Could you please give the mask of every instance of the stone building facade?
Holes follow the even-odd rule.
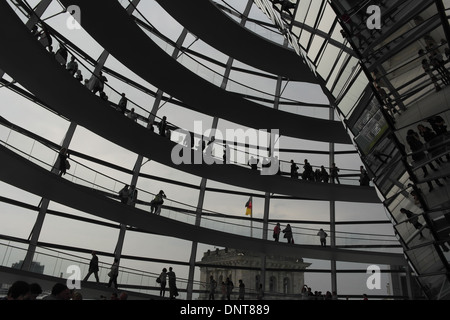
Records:
[[[211,274],[217,282],[218,286],[216,290],[215,299],[222,299],[222,294],[220,288],[220,284],[230,278],[235,286],[231,298],[234,300],[238,298],[239,286],[239,280],[241,279],[245,285],[246,291],[245,299],[256,299],[256,295],[257,289],[263,282],[261,278],[261,270],[262,262],[264,258],[257,254],[240,250],[230,249],[217,249],[213,251],[208,250],[198,264],[200,267],[200,273],[201,289],[206,290],[198,296],[200,300],[208,300],[209,279]],[[264,289],[265,299],[275,300],[298,299],[304,284],[304,272],[300,272],[312,264],[304,263],[302,258],[274,256],[266,256],[266,269],[265,273],[266,279]]]

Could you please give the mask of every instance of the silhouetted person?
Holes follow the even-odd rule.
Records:
[[[437,115],[436,116],[430,117],[427,121],[432,127],[434,132],[436,133],[437,137],[440,137],[447,134],[447,126],[444,120],[441,116]],[[450,161],[450,154],[447,153],[446,157],[447,161]]]
[[[245,298],[245,284],[244,284],[242,279],[240,279],[239,282],[239,291],[238,300],[244,300]]]
[[[445,151],[445,149],[441,149],[440,147],[437,148],[432,146],[438,141],[434,139],[437,138],[437,135],[432,129],[421,124],[420,123],[417,127],[419,134],[424,140],[428,145],[428,151],[433,157],[440,153]],[[442,162],[442,158],[441,160],[440,157],[434,160],[439,164],[443,163]]]
[[[432,129],[421,124],[420,124],[416,126],[418,127],[417,128],[421,137],[423,138],[425,142],[429,142],[438,136],[436,134]]]
[[[360,166],[360,179],[359,179],[361,187],[362,186],[369,186],[370,182],[370,179],[367,172],[363,166]]]
[[[27,295],[29,295],[30,289],[30,287],[28,283],[24,281],[20,280],[14,282],[8,290],[8,292],[5,300],[25,300]]]
[[[137,122],[138,117],[136,113],[135,114],[135,109],[133,108],[132,107],[128,114],[128,118],[135,122]]]
[[[436,116],[430,117],[427,121],[429,122],[437,136],[439,136],[447,133],[447,125],[446,125],[444,120],[441,116],[437,115]]]
[[[68,52],[66,48],[64,46],[60,45],[59,49],[56,51],[55,56],[56,60],[63,66],[66,66],[68,56]]]
[[[30,289],[28,294],[26,295],[24,300],[36,300],[39,295],[42,294],[43,291],[39,283],[31,283],[29,286]]]
[[[291,160],[291,164],[290,173],[291,178],[293,178],[297,179],[298,177],[298,171],[299,167],[295,164],[294,160]]]
[[[115,258],[113,263],[108,274],[109,278],[110,277],[107,287],[111,287],[112,283],[117,290],[118,287],[117,280],[119,272],[119,260],[116,258]]]
[[[170,299],[175,299],[178,295],[178,290],[176,286],[176,275],[172,268],[173,267],[169,267],[169,272],[167,273],[168,279],[169,289],[170,295]]]
[[[166,137],[167,124],[167,120],[166,116],[163,116],[162,120],[158,123],[158,127],[160,136]]]
[[[164,202],[164,200],[162,200],[166,198],[166,196],[163,190],[160,190],[159,192],[151,202],[150,205],[150,213],[154,213],[158,214],[160,213],[160,209]]]
[[[84,80],[83,76],[81,72],[81,70],[77,70],[74,76],[74,78],[80,82],[82,82]]]
[[[160,296],[163,297],[165,296],[165,292],[167,281],[167,269],[165,268],[163,268],[161,273],[160,274],[159,278],[160,290]]]
[[[420,162],[426,159],[426,155],[424,151],[424,145],[420,139],[418,134],[414,130],[410,129],[407,132],[406,140],[412,152],[412,159],[420,165]],[[421,167],[424,174],[424,177],[428,176],[428,171],[425,165],[422,165]],[[430,193],[434,188],[431,182],[427,181],[429,188]],[[431,162],[428,164],[432,170],[437,171],[437,170]],[[438,186],[443,186],[437,178],[435,181]]]
[[[338,178],[340,169],[337,167],[335,163],[333,163],[331,169],[330,167],[330,171],[331,183],[335,184],[335,180],[338,184],[340,184],[339,177]]]
[[[129,195],[129,186],[127,183],[119,192],[119,197],[122,203],[126,204],[128,203]]]
[[[71,59],[67,64],[66,68],[73,77],[78,70],[78,64],[75,59],[75,55],[74,57],[72,54]]]
[[[313,178],[312,180],[317,182],[321,182],[322,180],[321,173],[321,169],[317,168],[314,172],[313,174]]]
[[[230,158],[231,154],[230,152],[230,148],[228,144],[227,143],[224,147],[223,152],[223,163],[225,164],[229,164],[230,162]]]
[[[396,113],[398,113],[397,109],[394,106],[391,99],[385,90],[381,87],[377,86],[376,88],[385,107],[388,111],[390,116],[394,119]]]
[[[226,296],[227,300],[231,300],[231,295],[233,288],[234,290],[234,285],[232,281],[232,280],[227,277],[225,284],[226,284]]]
[[[306,158],[304,161],[304,167],[303,165],[304,170],[302,176],[303,179],[306,180],[312,180],[313,178],[313,169],[311,165]]]
[[[59,153],[58,157],[59,161],[59,176],[65,175],[67,170],[71,167],[70,166],[68,159],[70,156],[68,152],[67,148],[62,148]]]
[[[129,191],[129,203],[131,204],[135,204],[137,200],[138,195],[138,191],[135,186],[136,185],[131,185]]]
[[[438,80],[436,76],[433,72],[433,71],[429,62],[427,59],[423,59],[422,62],[422,67],[424,71],[430,78],[432,82],[435,87],[436,92],[438,92],[441,90],[441,86],[438,84]]]
[[[52,45],[53,41],[51,36],[46,27],[44,26],[40,32],[35,33],[36,38],[37,38],[42,45],[51,53],[53,53],[53,49]]]
[[[122,93],[121,96],[121,98],[118,104],[118,109],[121,113],[125,115],[127,108],[127,106],[128,100],[125,93]]]
[[[99,278],[98,274],[99,268],[99,261],[98,256],[97,256],[95,251],[92,251],[92,257],[90,261],[89,268],[88,272],[83,281],[87,281],[92,273],[95,277],[97,283],[99,283]]]
[[[317,234],[319,237],[320,241],[320,245],[324,247],[326,246],[326,239],[328,235],[327,234],[323,229],[320,229],[318,233]]]
[[[449,85],[450,83],[450,74],[445,65],[442,54],[437,51],[438,50],[433,50],[430,56],[430,63],[439,74],[441,77],[441,79],[445,85]]]
[[[286,228],[282,231],[284,234],[284,238],[286,238],[288,243],[294,243],[293,238],[293,234],[292,229],[290,225],[291,224],[287,224]]]
[[[279,241],[279,238],[281,231],[280,223],[277,223],[275,227],[274,226],[273,235],[274,241],[277,242]]]
[[[107,81],[108,81],[101,71],[100,72],[98,76],[94,75],[93,74],[94,79],[92,89],[92,91],[95,95],[98,91],[101,97],[102,93],[103,91],[104,93],[104,86]]]
[[[215,291],[217,287],[217,281],[213,278],[212,274],[210,277],[209,284],[209,293],[208,300],[215,300]]]
[[[67,285],[63,283],[55,283],[53,287],[52,288],[51,294],[43,298],[43,300],[70,300],[71,296],[71,292]]]
[[[323,165],[321,167],[321,181],[327,183],[329,182],[329,174]]]
[[[409,146],[412,153],[412,158],[415,162],[419,162],[425,159],[426,155],[424,151],[424,144],[420,140],[419,135],[413,130],[411,129],[407,131],[407,133],[406,140]],[[424,176],[428,176],[428,173],[427,169],[423,166]],[[434,170],[436,169],[432,167],[433,171]]]

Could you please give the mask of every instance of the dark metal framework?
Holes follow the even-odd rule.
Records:
[[[357,148],[362,160],[378,190],[384,196],[384,202],[407,259],[424,291],[429,299],[448,299],[450,295],[448,255],[450,200],[448,189],[441,188],[427,193],[427,187],[449,175],[449,168],[442,164],[442,170],[425,177],[422,173],[422,167],[449,154],[449,135],[444,135],[433,142],[437,153],[428,152],[426,159],[419,162],[412,158],[414,151],[409,149],[405,137],[406,132],[433,116],[439,115],[449,122],[450,118],[450,102],[445,101],[448,82],[445,68],[432,69],[433,78],[422,71],[422,60],[435,50],[445,56],[450,33],[446,10],[441,0],[431,1],[342,1],[312,0],[282,1],[254,0],[255,4],[273,20],[273,25],[261,24],[268,28],[275,26],[315,75],[335,110],[343,120],[347,130]],[[425,239],[419,239],[419,231],[410,227],[400,212],[400,208],[407,208],[419,214],[424,226],[430,230]],[[156,105],[169,101],[184,107],[183,102],[167,96],[160,91],[145,89],[109,69],[109,72],[135,87],[145,91],[157,100]],[[241,20],[243,26],[249,21],[250,3],[244,12],[236,11],[224,1],[215,4],[224,12]],[[224,88],[233,65],[231,57],[223,66],[226,71],[222,84]],[[206,187],[206,181],[202,181],[201,185],[196,187],[202,192],[214,190]],[[149,25],[135,17],[135,22],[143,28],[151,29]],[[369,21],[376,22],[379,17],[380,28],[371,28]],[[202,216],[202,199],[200,195],[197,213]],[[191,51],[174,42],[175,51],[182,49],[186,52]],[[376,16],[377,11],[371,11],[370,5],[380,9],[381,16]],[[446,103],[437,106],[436,97],[441,97]],[[339,153],[331,147],[330,158]],[[20,8],[24,8],[22,1],[14,1]],[[267,215],[262,223],[267,227],[269,220]],[[280,85],[286,79],[275,77]],[[88,60],[88,56],[81,52],[76,52]],[[259,197],[270,199],[270,193]],[[335,266],[331,265],[332,273],[336,273]],[[139,172],[132,172],[137,180]],[[332,220],[332,229],[338,223]],[[417,194],[417,201],[412,196],[413,192]],[[188,263],[194,267],[194,260]],[[259,101],[254,96],[250,100]],[[431,147],[429,142],[424,148]],[[433,42],[436,47],[429,47]]]
[[[408,131],[417,129],[419,124],[431,127],[433,118],[439,116],[448,124],[450,117],[450,101],[445,97],[448,87],[449,22],[446,8],[441,0],[415,1],[402,0],[398,1],[314,1],[300,0],[290,2],[296,14],[282,4],[286,1],[256,1],[265,6],[265,10],[277,11],[283,22],[282,28],[289,31],[326,81],[327,87],[336,99],[336,106],[353,136],[363,161],[370,172],[376,185],[385,198],[384,203],[391,215],[393,224],[404,247],[404,251],[428,299],[448,299],[450,294],[450,273],[448,249],[447,245],[450,241],[450,205],[448,190],[434,191],[434,183],[440,184],[448,179],[449,168],[441,159],[448,158],[450,136],[446,132],[431,141],[427,140],[421,150],[426,152],[425,159],[417,160],[417,150],[411,150],[406,138]],[[408,230],[401,208],[411,210],[423,217],[423,222],[430,231],[430,238],[422,239],[414,228]],[[334,12],[333,22],[326,24],[327,28],[321,29],[326,7]],[[441,166],[431,176],[422,173],[423,167],[437,162]],[[335,61],[331,68],[322,71],[325,61]],[[423,61],[433,64],[428,71],[423,69]],[[336,46],[334,42],[341,35],[340,45]],[[310,23],[305,23],[306,18],[313,18]],[[314,50],[312,43],[321,48]]]

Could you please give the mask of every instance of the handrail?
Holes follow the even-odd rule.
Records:
[[[227,225],[227,230],[231,229],[232,234],[236,232],[235,228],[239,227],[238,234],[243,234],[239,230],[244,230],[246,234],[251,233],[250,229],[256,232],[258,236],[262,235],[263,229],[260,225],[261,221],[254,219],[256,225],[252,226],[247,226],[240,223],[225,222],[229,219],[241,219],[238,217],[207,210],[203,210],[204,213],[202,223],[206,228],[211,222],[217,230],[217,223],[222,224],[224,229]],[[110,177],[88,167],[80,163],[71,157],[71,162],[75,163],[73,171],[77,171],[81,168],[93,173],[95,177],[99,175],[110,180],[114,186],[114,190],[111,187],[98,185],[95,181],[93,182],[80,177],[73,174],[67,173],[71,178],[72,181],[77,181],[77,183],[86,184],[101,192],[106,196],[114,199],[118,199],[117,195],[120,188],[126,184],[116,179]],[[182,214],[184,217],[180,220],[192,219],[192,224],[195,220],[195,206],[182,203],[175,200],[167,200],[176,205],[164,205],[161,214],[172,219],[179,219],[171,217],[172,214]],[[139,188],[140,199],[136,204],[138,208],[148,210],[151,200],[155,194]],[[316,237],[314,229],[302,227],[298,227],[294,225],[293,227],[294,234],[297,238],[312,237],[312,243]],[[345,236],[336,236],[337,239],[341,239],[345,241],[350,240],[363,240],[368,241],[373,239],[360,238]],[[29,158],[34,159],[34,162],[49,169],[53,166],[41,161],[28,154]],[[10,145],[7,141],[3,141],[3,144],[16,152],[24,153]],[[44,145],[52,150],[55,159],[58,152],[53,146]],[[271,223],[267,231],[270,233],[275,223]],[[378,239],[382,241],[397,241],[395,240],[384,240]],[[305,242],[297,240],[296,244]],[[385,237],[387,235],[376,235]],[[322,223],[327,225],[327,222]]]
[[[229,148],[236,153],[243,153],[249,156],[254,156],[259,158],[262,156],[259,154],[255,154],[248,151],[242,151],[236,148],[235,145],[239,146],[243,144],[242,143],[230,141],[215,139],[212,143],[217,146],[222,147],[226,145],[233,146]],[[198,134],[192,133],[185,129],[176,126],[168,122],[168,127],[174,130],[179,129],[180,131],[184,131],[188,133],[192,136],[199,138],[205,138]],[[127,100],[136,106],[140,109],[156,118],[161,119],[160,117],[147,111],[147,110],[131,100]],[[56,38],[59,39],[60,36],[63,41],[68,41],[48,25],[42,22],[48,29],[57,34]],[[138,114],[138,119],[143,122],[148,124],[149,122],[148,117],[144,117]],[[254,146],[245,143],[245,147],[253,148],[257,148],[260,150],[264,150],[264,147]],[[81,60],[77,59],[75,60],[80,63],[86,70],[90,70]],[[119,92],[112,87],[106,83],[105,86],[109,88],[119,95]],[[70,47],[72,47],[80,54],[79,48],[78,48],[70,42]],[[289,164],[289,161],[285,160],[280,160],[280,164]],[[247,167],[247,163],[234,163]],[[110,101],[111,106],[117,108],[117,105],[111,102]],[[92,64],[94,60],[91,57],[88,61]],[[86,54],[84,53],[81,55],[86,58]],[[97,76],[90,71],[95,78]],[[320,166],[312,166],[316,168],[320,168]],[[65,42],[63,46],[67,46]],[[286,152],[290,152],[289,150],[285,150]],[[330,169],[328,166],[324,168]],[[345,179],[345,175],[341,176]],[[73,52],[70,53],[75,56]],[[346,177],[353,177],[350,175]],[[354,170],[355,173],[357,170]],[[268,152],[268,148],[266,151]]]

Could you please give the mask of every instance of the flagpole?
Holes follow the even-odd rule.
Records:
[[[250,197],[245,206],[246,206],[246,215],[250,215],[250,220],[251,218],[250,225],[251,229],[250,230],[250,236],[253,237],[253,223],[252,219],[253,215],[253,198],[251,195]]]
[[[250,235],[252,239],[253,237],[253,218],[252,220],[253,216],[253,198],[252,196],[250,197],[251,203],[251,213],[250,215],[251,219],[250,223],[251,221],[251,230],[249,231],[251,231]]]

